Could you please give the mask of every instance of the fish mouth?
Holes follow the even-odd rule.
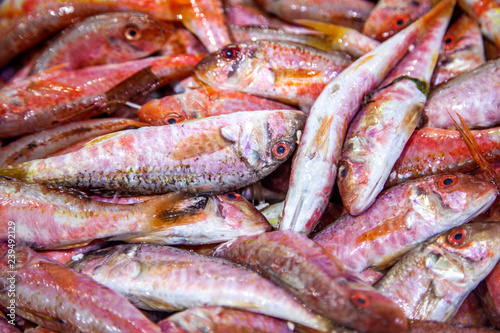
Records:
[[[350,198],[349,203],[349,207],[348,209],[350,214],[355,216],[361,214],[369,208],[375,201],[379,194],[380,194],[381,190],[377,190],[382,182],[383,177],[379,176],[377,179],[376,183],[372,186],[370,191],[361,191],[355,194]]]

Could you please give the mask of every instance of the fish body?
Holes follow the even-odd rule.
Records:
[[[210,51],[214,51],[231,42],[228,30],[225,24],[222,3],[217,0],[171,1],[163,0],[159,1],[151,0],[138,2],[134,0],[117,1],[113,0],[59,0],[55,1],[39,0],[5,0],[0,5],[0,15],[3,19],[0,28],[2,34],[0,40],[0,67],[4,66],[18,54],[33,46],[77,20],[104,12],[131,11],[141,12],[152,16],[159,20],[180,21],[197,36]]]
[[[49,44],[41,54],[36,57],[30,75],[58,65],[63,65],[66,70],[111,63],[117,63],[144,57],[159,50],[165,43],[172,33],[173,29],[171,25],[154,19],[146,14],[131,12],[129,13],[108,13],[92,16],[65,30],[62,34]],[[85,49],[93,52],[81,52]]]
[[[435,174],[443,174],[451,172],[460,172],[464,173],[476,169],[477,165],[465,143],[457,130],[428,127],[415,130],[394,166],[386,183],[386,188],[390,187],[408,180]],[[500,127],[496,127],[487,129],[472,131],[474,137],[483,151],[488,162],[492,163],[500,159]]]
[[[500,58],[496,58],[487,62],[473,70],[459,75],[449,80],[431,91],[424,109],[423,124],[427,126],[444,128],[454,126],[448,112],[456,112],[463,117],[468,127],[473,128],[481,127],[488,128],[496,125],[500,123],[498,108],[500,101]]]
[[[151,88],[152,84],[164,83],[187,76],[193,70],[194,66],[200,59],[202,55],[182,55],[171,57],[152,57],[115,64],[93,66],[75,70],[67,70],[45,71],[23,79],[15,80],[0,90],[0,138],[7,138],[20,136],[55,127],[60,124],[91,117],[106,112],[107,104],[121,102],[129,97]],[[147,70],[150,66],[150,77],[146,77],[148,81],[134,80],[132,87],[123,87],[118,96],[114,95],[120,84],[141,72]]]
[[[298,133],[303,127],[305,115],[301,111],[283,110],[285,111],[250,111],[199,119],[167,126],[155,126],[123,131],[94,139],[83,148],[68,154],[30,161],[0,169],[0,174],[9,177],[34,182],[105,192],[142,195],[157,194],[182,190],[199,193],[222,193],[236,189],[257,181],[273,171],[291,155],[295,148]]]
[[[408,140],[420,121],[421,116],[426,100],[432,73],[438,57],[439,47],[449,22],[449,17],[443,17],[430,30],[420,43],[410,52],[404,58],[382,83],[380,88],[370,95],[366,104],[357,114],[351,123],[348,130],[339,162],[338,187],[345,207],[351,215],[358,215],[367,209],[375,200],[377,196],[382,190],[394,164],[401,154]]]
[[[344,326],[363,332],[400,332],[406,330],[406,319],[398,307],[393,304],[354,274],[347,270],[341,261],[329,255],[319,246],[302,234],[291,231],[276,231],[258,236],[242,237],[235,240],[221,245],[215,249],[213,255],[227,259],[246,266],[260,273],[285,289],[311,309],[316,312]]]
[[[195,307],[175,314],[159,322],[158,325],[162,330],[163,333],[183,333],[187,332],[198,333],[214,333],[237,332],[276,333],[292,333],[293,331],[285,321],[270,317],[250,312],[220,307],[210,307]]]
[[[290,185],[285,204],[284,214],[280,229],[285,230],[292,230],[307,234],[312,231],[326,208],[335,182],[337,171],[337,163],[341,154],[342,144],[349,124],[358,110],[365,94],[375,88],[402,57],[421,32],[425,31],[424,27],[440,17],[449,15],[455,3],[444,1],[428,14],[376,48],[358,59],[340,74],[326,86],[311,108],[301,140],[293,161]]]
[[[477,21],[480,25],[483,35],[500,47],[500,3],[496,0],[484,0],[480,1],[476,0],[459,0],[459,4],[461,8]]]
[[[4,166],[23,162],[34,159],[43,158],[60,150],[83,140],[91,138],[132,127],[141,127],[147,125],[130,119],[122,118],[107,118],[105,119],[96,119],[79,121],[59,126],[53,129],[40,132],[25,136],[8,144],[0,149],[0,166]]]
[[[236,194],[216,196],[189,196],[177,194],[169,194],[148,200],[142,203],[126,205],[99,202],[64,190],[51,189],[39,184],[31,184],[0,178],[0,225],[5,227],[5,231],[0,233],[0,239],[6,241],[8,237],[8,223],[15,223],[17,240],[38,249],[54,249],[85,244],[97,239],[108,238],[121,240],[138,237],[143,241],[171,244],[194,244],[217,243],[235,238],[248,232],[252,234],[266,231],[271,228],[264,217],[249,203]]]
[[[231,44],[220,50],[209,54],[202,59],[195,70],[196,77],[207,84],[224,89],[231,89],[263,97],[277,100],[292,105],[297,105],[306,110],[310,107],[325,86],[329,82],[352,62],[349,56],[343,53],[329,52],[322,51],[305,45],[282,41],[262,40],[257,40]]]
[[[500,239],[498,235],[500,231],[500,223],[470,223],[452,229],[417,246],[398,262],[393,267],[376,285],[377,289],[398,304],[404,311],[409,319],[444,321],[451,320],[466,297],[492,270],[500,257]]]
[[[403,29],[428,12],[436,1],[432,0],[420,0],[416,1],[408,0],[379,0],[364,23],[362,32],[367,36],[379,41],[384,41]]]
[[[435,321],[431,321],[409,320],[409,328],[407,333],[440,333],[444,332],[449,333],[494,333],[499,331],[492,329],[485,327],[479,328],[460,325],[451,324],[446,322]]]
[[[213,116],[241,111],[277,110],[294,109],[294,108],[282,103],[233,90],[223,89],[208,86],[202,88],[191,90],[184,93],[168,96],[150,101],[143,105],[137,112],[137,116],[139,120],[154,125],[167,125],[187,120]]]
[[[368,17],[374,6],[370,1],[358,0],[353,1],[335,0],[326,1],[316,0],[295,0],[291,1],[273,0],[260,0],[255,1],[268,12],[272,13],[285,20],[292,22],[297,19],[306,19],[341,25],[353,28],[360,30],[364,22]]]
[[[0,272],[1,285],[5,286],[0,293],[0,303],[6,307],[10,306],[9,286],[15,283],[15,310],[17,314],[33,322],[50,329],[60,332],[129,332],[160,333],[159,327],[152,323],[136,308],[129,303],[122,295],[102,285],[85,275],[77,273],[60,263],[15,242],[14,259],[12,259],[11,243],[2,243],[0,247],[2,265]]]
[[[444,36],[440,54],[431,82],[431,88],[460,74],[474,69],[481,65],[485,62],[485,53],[482,35],[477,22],[466,14],[462,14],[449,28]]]
[[[313,240],[326,249],[331,254],[344,261],[349,268],[358,272],[369,267],[383,267],[391,263],[413,247],[430,237],[467,222],[486,210],[492,204],[496,197],[496,189],[491,183],[478,179],[474,176],[459,174],[430,176],[403,183],[393,187],[381,193],[373,205],[366,211],[358,216],[344,215],[316,235]]]
[[[139,308],[165,311],[182,310],[196,306],[225,306],[272,316],[324,331],[329,325],[327,320],[309,311],[284,290],[252,271],[223,259],[200,255],[184,250],[163,246],[128,244],[104,249],[85,255],[83,259],[70,263],[70,267],[123,294]]]

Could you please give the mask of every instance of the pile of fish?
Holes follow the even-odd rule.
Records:
[[[496,199],[500,188],[500,37],[500,4],[499,0],[295,0],[144,0],[0,0],[0,332],[213,332],[427,332],[493,332],[500,327],[500,201]]]

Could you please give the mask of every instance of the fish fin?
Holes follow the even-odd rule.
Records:
[[[168,155],[168,158],[176,160],[184,160],[190,158],[198,157],[202,155],[209,154],[223,149],[232,145],[234,141],[226,139],[225,135],[233,139],[234,139],[233,131],[226,130],[223,134],[221,130],[210,130],[202,133],[198,133],[187,136],[178,141]]]
[[[124,132],[115,132],[111,133],[105,134],[104,135],[97,137],[85,143],[82,148],[86,148],[94,145],[101,142],[112,138],[122,134]]]
[[[11,180],[24,180],[28,178],[28,172],[27,168],[26,168],[21,165],[16,165],[12,166],[9,166],[1,168],[0,169],[0,176]]]
[[[411,318],[416,319],[424,318],[428,316],[438,305],[442,297],[436,294],[434,282],[431,280],[428,287],[426,291],[422,296],[412,314]]]
[[[151,296],[145,296],[143,291],[131,289],[127,295],[127,299],[138,308],[146,310],[159,311],[166,311],[171,312],[180,310],[179,308],[171,304],[160,298],[155,297]]]
[[[480,167],[483,173],[496,188],[500,191],[500,177],[495,170],[487,160],[482,150],[462,117],[457,113],[455,114],[459,117],[462,126],[459,125],[449,112],[448,112],[456,128],[459,132],[476,162]]]
[[[220,129],[221,136],[227,140],[233,143],[237,142],[241,131],[241,127],[238,125],[231,125],[229,126],[225,126]]]
[[[66,63],[59,63],[61,64],[57,64],[51,67],[47,68],[43,70],[44,73],[56,71],[65,69],[70,64]]]
[[[294,22],[301,25],[311,28],[333,38],[343,38],[348,35],[353,34],[357,35],[361,34],[357,30],[343,26],[334,24],[328,23],[307,19],[295,19]]]
[[[126,102],[132,97],[142,93],[151,91],[157,88],[161,83],[161,79],[154,74],[151,66],[148,66],[131,75],[110,89],[105,94],[105,99],[106,101],[104,107],[108,113],[112,113],[115,109]]]
[[[94,240],[88,240],[90,241],[85,241],[77,243],[73,243],[71,244],[58,247],[51,248],[51,250],[63,250],[76,248],[85,246],[92,242]]]

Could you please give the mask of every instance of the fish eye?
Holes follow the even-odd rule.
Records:
[[[360,308],[365,308],[369,306],[370,306],[370,300],[364,295],[358,292],[354,292],[356,293],[353,293],[350,299],[351,299],[351,302],[355,307]]]
[[[340,173],[339,173],[342,178],[346,177],[347,173],[347,167],[346,169],[345,165],[341,165],[340,168]]]
[[[466,241],[467,237],[467,231],[464,227],[460,227],[451,231],[448,235],[447,240],[449,244],[453,246],[457,246],[461,245]]]
[[[141,38],[141,33],[138,27],[134,26],[129,26],[125,28],[124,34],[125,38],[130,41],[135,41]]]
[[[227,60],[234,60],[238,58],[240,51],[238,46],[234,45],[229,45],[224,48],[221,53],[222,57]]]
[[[241,200],[241,195],[235,192],[229,192],[225,194],[224,193],[224,197],[229,200],[232,201],[236,201]]]
[[[449,34],[444,36],[443,41],[445,48],[445,49],[449,49],[453,47],[455,43],[455,37],[453,35],[449,35]]]
[[[400,14],[402,15],[398,15],[393,18],[392,25],[394,29],[400,29],[404,27],[408,24],[409,19],[408,15],[404,14]]]
[[[456,184],[458,180],[456,176],[454,175],[447,175],[440,178],[439,178],[438,182],[438,186],[442,188],[448,188]]]
[[[275,158],[280,159],[287,157],[290,152],[290,145],[286,142],[279,142],[275,144],[272,150],[272,153]]]
[[[164,119],[164,123],[167,124],[174,124],[180,122],[184,120],[184,118],[179,115],[175,113],[169,113]]]

